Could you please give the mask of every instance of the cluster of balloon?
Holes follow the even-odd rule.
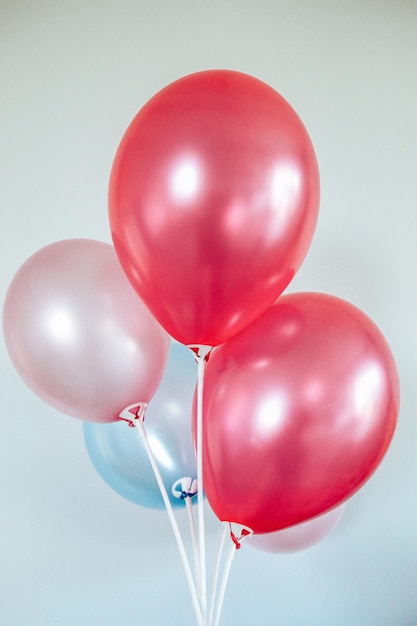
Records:
[[[109,216],[113,241],[119,260],[133,287],[168,333],[184,345],[205,350],[204,395],[199,378],[194,406],[194,436],[205,494],[219,520],[251,529],[255,544],[275,550],[282,540],[282,531],[308,536],[307,542],[293,540],[300,549],[324,537],[340,515],[340,506],[368,479],[383,458],[394,432],[399,404],[399,386],[395,363],[385,339],[372,321],[352,304],[328,295],[309,293],[281,296],[302,262],[313,237],[319,207],[319,174],[313,146],[304,126],[290,105],[273,89],[253,77],[230,71],[207,71],[187,76],[165,87],[140,110],[127,129],[115,156],[109,184]]]
[[[346,301],[324,294],[298,294],[281,296],[303,260],[313,236],[319,205],[319,173],[312,143],[300,119],[288,103],[270,87],[255,78],[233,71],[207,71],[189,75],[171,84],[150,99],[131,122],[116,153],[109,185],[109,215],[114,245],[124,271],[142,299],[168,333],[183,344],[214,347],[207,362],[204,387],[203,432],[204,485],[207,498],[219,519],[248,526],[255,534],[273,532],[304,521],[341,504],[361,486],[379,464],[392,438],[398,411],[399,384],[394,360],[384,337],[368,317]]]
[[[368,479],[383,458],[393,435],[398,412],[399,384],[394,360],[384,337],[372,321],[352,304],[330,295],[314,293],[282,294],[305,258],[315,230],[319,204],[319,173],[313,146],[303,123],[288,102],[271,87],[249,75],[227,70],[209,70],[186,76],[165,87],[145,104],[127,128],[115,156],[109,183],[109,218],[114,246],[90,240],[66,240],[43,248],[21,267],[9,288],[3,312],[6,343],[15,366],[29,386],[56,409],[85,421],[84,432],[88,451],[99,473],[118,492],[143,506],[161,507],[155,484],[146,472],[139,447],[114,420],[142,416],[132,409],[150,403],[148,440],[172,496],[162,498],[168,510],[178,501],[172,483],[182,492],[190,488],[173,479],[196,475],[191,429],[193,423],[199,484],[219,520],[251,530],[254,548],[276,551],[300,549],[320,540],[339,519],[343,503]],[[165,379],[158,391],[168,356],[170,337],[196,351],[199,366],[193,409],[189,374],[174,343]],[[209,623],[202,590],[194,604],[200,625]],[[199,576],[204,573],[200,542]]]

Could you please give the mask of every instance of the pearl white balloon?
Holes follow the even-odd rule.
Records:
[[[45,401],[60,411],[74,417],[99,422],[114,421],[126,406],[135,402],[150,402],[164,371],[169,348],[169,336],[155,320],[134,291],[124,274],[112,246],[102,242],[85,239],[69,239],[46,246],[29,258],[18,271],[10,286],[5,300],[3,317],[5,340],[11,358],[18,372],[29,387]]]

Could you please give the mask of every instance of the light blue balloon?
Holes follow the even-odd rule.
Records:
[[[173,507],[184,507],[184,499],[180,497],[186,482],[182,485],[179,481],[186,476],[194,480],[197,476],[196,459],[192,438],[192,404],[197,375],[197,367],[191,350],[176,342],[171,342],[170,352],[166,369],[158,390],[150,402],[146,411],[144,424],[149,442]],[[144,444],[139,435],[139,429],[130,427],[125,421],[109,423],[83,422],[84,437],[87,450],[94,467],[109,486],[123,497],[141,506],[157,509],[165,508]],[[174,484],[177,496],[173,495],[172,490]]]

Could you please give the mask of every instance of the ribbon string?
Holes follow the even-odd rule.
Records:
[[[164,483],[147,436],[144,424],[144,417],[146,408],[145,404],[133,417],[131,421],[135,428],[144,445],[162,496],[168,515],[180,555],[189,588],[198,626],[206,626],[202,613],[194,581],[183,541],[166,488]],[[121,419],[125,419],[126,412],[121,412]]]
[[[198,626],[218,626],[224,601],[225,593],[235,552],[240,549],[242,540],[253,533],[250,529],[228,522],[224,523],[215,565],[211,589],[210,606],[207,601],[206,551],[205,538],[203,454],[203,396],[205,365],[213,348],[206,346],[190,347],[195,353],[198,367],[197,380],[196,450],[197,454],[197,480],[187,477],[182,478],[175,482],[171,489],[174,496],[182,499],[185,503],[189,522],[194,560],[194,579],[192,573],[182,537],[175,517],[173,508],[145,430],[144,421],[146,409],[146,403],[138,403],[131,405],[122,411],[119,417],[136,430],[144,445],[164,503],[179,551],[189,588]],[[223,566],[223,571],[219,588],[219,581],[225,543],[228,527],[231,541]],[[193,512],[192,498],[197,496],[198,532],[196,529]]]
[[[198,494],[197,497],[198,517],[199,568],[200,574],[200,599],[203,618],[207,625],[207,591],[206,568],[205,530],[204,509],[204,487],[203,464],[203,394],[205,366],[212,348],[208,346],[195,346],[194,350],[198,367],[197,380],[197,469]]]

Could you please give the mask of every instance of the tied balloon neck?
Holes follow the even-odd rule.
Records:
[[[182,499],[184,501],[188,498],[192,499],[193,497],[197,496],[198,492],[198,483],[195,478],[187,477],[183,477],[174,482],[171,490],[174,497]]]
[[[213,349],[213,346],[202,345],[198,344],[192,344],[187,346],[194,354],[195,359],[197,363],[203,362],[206,363],[208,362],[210,355]]]
[[[240,549],[243,541],[246,539],[251,537],[254,533],[252,529],[246,526],[232,522],[228,522],[230,536],[235,546],[236,550]]]
[[[119,417],[120,420],[127,422],[129,427],[136,427],[136,424],[139,422],[143,423],[145,419],[145,415],[147,406],[147,403],[143,402],[138,402],[130,405],[125,408],[120,412]]]

